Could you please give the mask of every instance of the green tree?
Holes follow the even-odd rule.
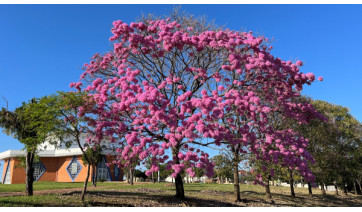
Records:
[[[145,181],[147,179],[147,175],[145,174],[146,173],[140,170],[136,169],[134,171],[134,177],[139,178],[141,178]]]
[[[196,176],[200,182],[200,178],[205,175],[205,170],[201,169],[196,167],[195,169],[194,167],[194,170],[196,174]]]
[[[37,99],[35,98],[27,103],[24,103],[13,111],[11,111],[6,108],[2,108],[0,115],[0,125],[6,134],[11,135],[22,143],[26,152],[25,160],[26,162],[26,194],[30,196],[33,195],[33,173],[34,169],[33,167],[34,159],[38,150],[39,145],[47,141],[52,144],[58,141],[58,136],[60,136],[56,130],[58,125],[59,125],[58,114],[56,110],[54,110],[55,100],[55,96],[47,96]]]
[[[92,156],[98,157],[97,153],[93,155],[86,152],[86,147],[82,145],[81,140],[83,135],[92,133],[93,131],[89,126],[86,121],[89,123],[95,122],[95,120],[91,120],[91,118],[82,116],[82,113],[91,110],[93,106],[93,102],[88,97],[86,93],[80,92],[75,93],[73,92],[58,92],[58,95],[56,95],[56,103],[54,108],[60,115],[58,119],[61,124],[57,125],[57,132],[64,140],[69,137],[72,139],[71,142],[75,142],[81,150],[83,159],[86,164],[88,164],[87,169],[87,173],[81,197],[81,199],[83,202],[87,189],[88,182],[90,174],[90,167],[97,162],[92,160]]]
[[[160,181],[164,181],[166,178],[172,174],[172,170],[167,170],[166,168],[166,164],[159,164],[159,171],[154,173],[154,178],[157,179],[158,179],[159,177]],[[147,168],[150,166],[146,165],[146,169]],[[157,176],[160,175],[160,177]]]
[[[338,184],[342,187],[345,194],[347,194],[347,189],[346,184],[355,182],[358,170],[362,169],[361,164],[358,159],[358,157],[361,153],[361,123],[356,120],[349,112],[348,108],[319,100],[314,101],[310,100],[316,110],[328,119],[328,121],[312,120],[309,125],[303,125],[298,128],[310,142],[307,150],[314,156],[315,163],[312,167],[312,171],[316,177],[317,181],[321,183],[322,191],[325,194],[324,184],[334,184],[336,189],[336,194],[338,194]]]
[[[219,182],[224,183],[224,180],[228,178],[232,178],[233,176],[233,160],[226,154],[225,153],[218,155],[214,156],[211,160],[215,163],[215,168],[214,166],[216,176],[218,177],[219,181]]]

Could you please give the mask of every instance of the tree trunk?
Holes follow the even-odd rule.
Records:
[[[311,184],[312,183],[308,182],[308,188],[309,196],[312,196],[313,195],[312,190]]]
[[[96,187],[96,179],[97,181],[96,176],[97,178],[96,174],[96,170],[94,169],[96,169],[94,164],[92,164],[92,175],[91,173],[92,179],[92,183],[93,187]]]
[[[356,180],[359,186],[360,191],[361,193],[359,194],[362,194],[362,192],[361,183],[357,180]]]
[[[345,195],[348,195],[347,188],[345,184],[346,184],[343,180],[343,190]]]
[[[176,198],[183,199],[185,198],[183,183],[181,173],[178,173],[175,179],[176,197]],[[175,159],[176,164],[179,164],[180,162],[178,157],[179,149],[180,148],[172,148],[172,153],[174,161]]]
[[[130,182],[131,180],[131,185],[135,184],[134,183],[134,171],[132,170],[130,170],[130,176],[131,174],[130,178],[131,176]]]
[[[27,196],[32,196],[33,194],[33,183],[34,179],[33,174],[34,171],[33,166],[34,157],[35,153],[33,152],[27,152],[26,159],[26,187],[25,191]]]
[[[98,178],[98,166],[96,163],[95,168],[95,186],[94,184],[95,188],[97,186]]]
[[[338,187],[336,183],[334,183],[335,191],[335,195],[339,196],[337,195],[339,195],[338,191]]]
[[[234,197],[236,202],[239,202],[241,200],[240,195],[240,191],[239,176],[238,172],[239,160],[239,156],[238,149],[232,148],[233,156],[233,168],[234,186]]]
[[[270,185],[271,175],[268,175],[265,186],[266,197],[269,199],[271,199]]]
[[[152,171],[152,182],[155,183],[154,174]]]
[[[322,195],[326,195],[325,186],[324,188],[324,183],[322,183],[321,186]]]
[[[273,179],[272,182],[272,186],[275,186],[275,183]]]
[[[185,195],[184,194],[184,190],[183,183],[182,179],[181,174],[177,174],[176,178],[175,179],[176,195],[177,198],[184,199]]]
[[[92,169],[91,173],[90,177],[91,175],[91,181],[94,188],[95,179],[95,175],[94,164],[91,165]]]
[[[126,175],[128,185],[129,183],[130,185],[130,170],[129,169]]]
[[[88,163],[87,168],[87,173],[86,180],[85,180],[83,189],[81,197],[81,201],[84,201],[84,198],[87,190],[87,186],[90,174],[90,163]]]
[[[294,183],[293,174],[291,170],[290,173],[290,182],[291,196],[294,197],[295,197],[294,187]]]
[[[354,190],[355,195],[357,195],[357,189],[356,182],[353,182]]]

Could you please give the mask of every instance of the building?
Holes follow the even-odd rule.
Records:
[[[38,147],[39,151],[37,154],[39,157],[39,162],[34,162],[34,181],[72,182],[84,182],[87,174],[87,167],[82,160],[82,153],[76,142],[72,142],[71,137],[66,140],[71,143],[70,147],[66,148],[64,143],[55,145],[51,145],[48,141]],[[25,157],[25,152],[21,150],[10,150],[0,153],[0,160],[4,161],[2,184],[12,184],[25,183],[25,179],[26,175],[25,171],[25,167],[21,166],[21,157]],[[105,181],[123,181],[123,173],[121,169],[112,164],[107,165],[107,162],[111,162],[113,159],[112,155],[114,149],[109,142],[103,142],[102,147],[103,161],[97,166],[98,174],[98,180]],[[84,142],[86,138],[84,134],[81,139],[81,145],[85,146],[88,145]],[[91,176],[88,180],[91,181]]]

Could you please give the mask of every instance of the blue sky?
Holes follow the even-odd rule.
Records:
[[[108,40],[111,35],[110,31],[113,20],[121,20],[128,23],[134,21],[141,13],[163,15],[172,9],[173,5],[0,5],[0,95],[7,99],[10,110],[20,106],[22,102],[30,99],[54,93],[59,90],[68,90],[69,83],[78,80],[81,73],[81,68],[95,52],[104,52],[110,49],[111,44]],[[233,30],[241,30],[252,31],[273,39],[273,54],[283,59],[295,61],[299,59],[304,62],[303,73],[311,72],[324,77],[324,81],[305,88],[303,93],[314,98],[349,107],[351,112],[358,120],[362,122],[362,111],[360,106],[362,102],[362,41],[362,18],[361,14],[362,5],[182,5],[182,9],[195,15],[206,15],[210,20],[214,19],[217,24],[224,25]],[[14,139],[0,132],[0,153],[9,149],[21,149],[22,145]],[[0,97],[0,107],[6,106],[4,101]]]

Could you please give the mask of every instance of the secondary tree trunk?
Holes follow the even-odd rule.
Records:
[[[240,194],[239,174],[238,172],[239,160],[239,154],[238,149],[233,147],[232,149],[233,155],[233,169],[234,187],[234,197],[236,202],[237,202],[241,201]]]
[[[357,195],[357,187],[355,182],[353,182],[354,190],[355,195]]]
[[[266,197],[270,199],[271,199],[270,185],[271,175],[268,175],[265,186]]]
[[[312,190],[311,184],[312,183],[308,182],[308,188],[309,196],[312,196],[313,195]]]
[[[291,196],[294,197],[295,197],[294,187],[294,183],[293,174],[291,170],[290,171],[290,182]]]
[[[130,180],[132,186],[134,183],[134,171],[132,169],[130,171],[131,179]]]
[[[95,175],[94,164],[91,165],[92,169],[90,177],[91,175],[91,181],[93,186],[94,186],[95,180]]]
[[[91,173],[92,179],[92,183],[93,187],[96,187],[97,183],[97,179],[98,175],[97,174],[96,165],[94,164],[92,164],[92,175]]]
[[[33,183],[34,179],[33,174],[34,170],[33,168],[33,164],[35,153],[33,152],[27,152],[26,159],[26,187],[25,191],[27,196],[32,196],[33,194]]]
[[[98,178],[98,166],[96,163],[95,168],[95,188],[97,186]]]
[[[338,191],[338,187],[336,183],[334,183],[335,191],[335,195],[339,196],[337,195],[339,195]]]
[[[361,193],[359,194],[362,194],[362,192],[361,183],[357,180],[356,180],[359,186],[360,191]]]
[[[81,197],[81,201],[84,201],[84,198],[87,190],[87,186],[90,174],[90,166],[91,166],[88,162],[87,169],[87,173],[86,180],[85,180],[83,189]]]
[[[347,188],[345,184],[346,184],[343,180],[343,190],[345,195],[348,195]]]
[[[324,183],[322,183],[321,186],[322,195],[326,195],[325,186],[324,188]]]

